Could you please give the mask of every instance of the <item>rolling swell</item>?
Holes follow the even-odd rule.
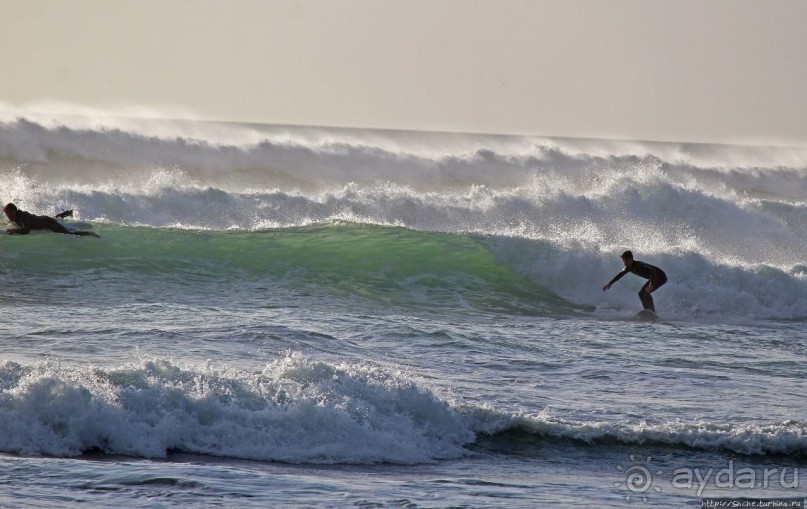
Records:
[[[496,295],[489,302],[515,300],[529,309],[537,298],[520,295],[524,288],[543,302],[558,296],[568,304],[615,317],[636,306],[635,290],[603,293],[598,290],[619,268],[618,253],[632,248],[639,258],[661,266],[672,276],[659,300],[669,318],[788,319],[803,320],[807,317],[806,276],[807,242],[807,154],[801,149],[450,135],[186,123],[110,122],[100,124],[20,119],[0,124],[0,184],[5,202],[13,200],[31,212],[53,213],[62,208],[75,208],[82,220],[92,221],[105,238],[97,245],[82,244],[98,265],[140,271],[214,274],[219,271],[298,276],[341,294],[373,292],[380,302],[385,291],[436,273],[434,288],[449,287],[455,297],[463,294]],[[469,276],[457,285],[449,280],[459,273]],[[320,250],[334,250],[331,259]]]
[[[65,457],[94,452],[160,459],[173,452],[255,460],[321,464],[424,463],[468,455],[471,449],[487,449],[501,453],[544,442],[568,442],[587,447],[607,447],[611,445],[658,445],[690,450],[719,450],[748,455],[807,456],[807,426],[798,421],[722,424],[679,420],[661,423],[598,421],[575,422],[544,415],[522,415],[446,400],[400,373],[353,363],[330,363],[297,354],[274,361],[258,372],[177,364],[165,359],[143,359],[138,363],[115,367],[66,368],[50,364],[24,365],[9,361],[0,366],[0,423],[5,431],[0,438],[0,452]]]
[[[332,298],[347,305],[356,297],[366,304],[390,309],[439,307],[522,315],[570,316],[582,312],[606,318],[629,315],[636,306],[635,290],[640,284],[627,277],[624,289],[604,295],[600,287],[619,269],[618,252],[605,253],[588,243],[503,236],[444,233],[337,221],[309,226],[271,229],[256,232],[196,230],[96,225],[102,239],[85,239],[42,234],[2,239],[6,264],[4,280],[22,290],[25,281],[50,277],[80,286],[78,280],[119,284],[120,299],[128,299],[130,286],[168,285],[168,293],[186,294],[192,285],[221,285],[249,289],[256,279],[264,286]],[[743,319],[779,319],[802,320],[807,316],[805,266],[797,265],[788,271],[769,265],[734,265],[719,263],[702,254],[683,251],[654,254],[651,259],[673,276],[657,300],[666,317],[686,320]]]
[[[595,446],[622,445],[653,445],[696,450],[717,450],[748,455],[767,455],[801,457],[807,456],[807,422],[793,421],[737,424],[716,424],[700,421],[679,421],[660,423],[650,423],[644,422],[633,424],[613,422],[573,422],[553,419],[544,415],[528,416],[492,415],[483,420],[485,431],[478,431],[478,443],[488,448],[499,449],[519,444],[544,441],[567,441]],[[485,413],[477,409],[474,414]]]
[[[103,238],[93,242],[75,242],[77,238],[45,234],[9,237],[4,242],[5,256],[13,270],[7,273],[9,280],[74,278],[120,286],[118,298],[127,299],[131,287],[161,285],[170,293],[180,294],[197,293],[200,285],[222,286],[218,293],[229,287],[252,287],[258,280],[263,286],[332,299],[332,303],[354,306],[357,297],[366,305],[394,309],[406,307],[472,310],[523,315],[567,315],[582,309],[497,262],[489,249],[474,236],[338,222],[298,227],[270,229],[255,232],[170,229],[101,225],[96,229]]]
[[[299,357],[291,357],[277,361],[258,373],[178,366],[166,360],[143,360],[140,364],[115,368],[94,368],[68,369],[50,365],[25,366],[8,361],[0,367],[3,394],[0,400],[0,423],[5,431],[0,441],[1,452],[30,455],[75,456],[90,451],[159,459],[174,451],[225,457],[297,463],[392,463],[411,464],[461,456],[464,444],[473,441],[473,434],[449,405],[404,378],[369,368],[330,364]]]

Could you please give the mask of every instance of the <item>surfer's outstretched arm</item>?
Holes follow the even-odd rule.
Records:
[[[627,267],[621,271],[617,274],[603,287],[603,291],[605,291],[609,289],[613,283],[614,283],[620,279],[626,274],[630,271],[628,269]]]

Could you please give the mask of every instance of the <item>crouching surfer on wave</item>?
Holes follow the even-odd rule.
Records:
[[[5,231],[10,235],[17,234],[27,234],[32,230],[49,230],[58,233],[86,236],[99,236],[93,232],[85,231],[70,231],[52,217],[41,215],[34,215],[19,209],[12,203],[8,203],[3,210],[6,216],[17,228],[10,228]],[[66,211],[56,216],[62,218],[72,214],[72,211]]]
[[[629,272],[631,272],[641,277],[648,279],[648,281],[640,290],[638,294],[645,310],[649,310],[655,313],[655,309],[653,299],[650,294],[667,282],[667,277],[664,271],[657,267],[641,261],[634,260],[632,252],[628,250],[621,255],[625,268],[616,275],[603,287],[603,291],[607,290],[617,281]]]

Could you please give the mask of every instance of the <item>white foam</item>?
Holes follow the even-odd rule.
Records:
[[[575,421],[558,418],[548,410],[535,415],[505,413],[489,407],[463,404],[455,407],[412,382],[402,374],[367,365],[329,363],[292,354],[267,366],[262,372],[247,372],[210,366],[181,366],[157,358],[118,368],[69,368],[46,363],[27,367],[7,360],[0,368],[0,448],[1,452],[34,455],[73,456],[92,450],[138,457],[160,458],[172,451],[236,458],[299,463],[390,463],[413,464],[463,456],[479,433],[491,435],[517,429],[552,439],[569,439],[589,443],[658,444],[699,449],[724,449],[743,454],[803,455],[807,450],[807,426],[802,422],[752,422],[737,424],[676,420],[665,422]]]
[[[583,423],[575,423],[554,421],[544,416],[529,417],[522,416],[515,419],[513,424],[530,432],[552,437],[578,440],[590,443],[613,441],[625,444],[659,444],[690,447],[696,449],[724,449],[743,454],[765,455],[770,454],[801,455],[807,452],[807,428],[805,424],[792,421],[773,423],[753,423],[737,425],[679,421],[657,424],[642,423],[631,425],[605,422]]]
[[[13,453],[70,456],[94,449],[139,457],[163,457],[171,450],[238,458],[306,463],[418,463],[463,455],[463,446],[475,437],[447,404],[400,376],[370,367],[330,364],[295,356],[271,364],[261,373],[178,366],[162,359],[116,369],[71,369],[50,365],[26,367],[7,361],[0,369],[0,425],[5,432],[0,436],[0,450]]]

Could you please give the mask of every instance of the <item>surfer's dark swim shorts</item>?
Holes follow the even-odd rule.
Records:
[[[646,284],[642,286],[641,291],[644,291],[651,283],[654,291],[664,285],[667,281],[667,277],[664,272],[659,270],[658,276],[653,280],[648,280]]]

